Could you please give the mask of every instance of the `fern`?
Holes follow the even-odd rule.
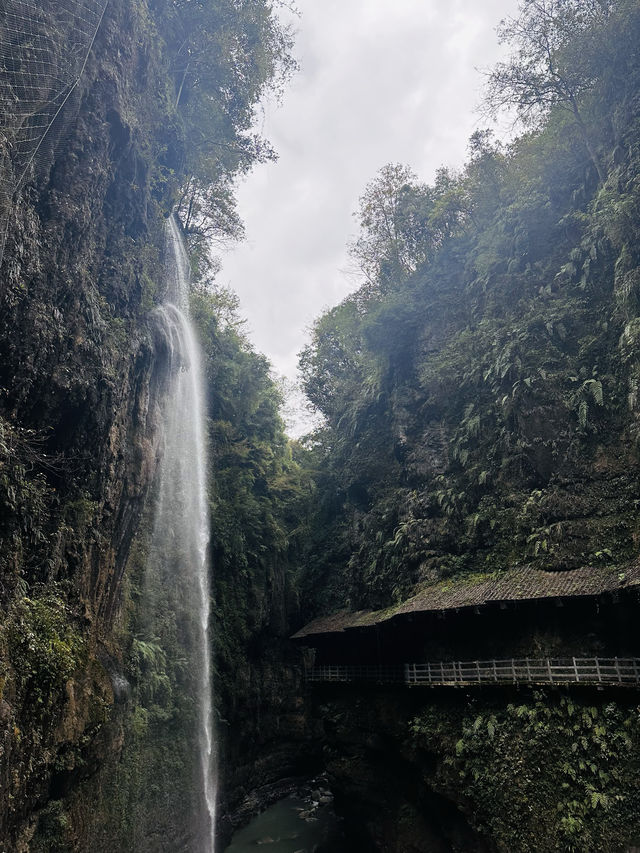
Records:
[[[588,415],[588,406],[587,401],[583,399],[580,401],[578,411],[578,418],[581,428],[585,429],[587,425]]]

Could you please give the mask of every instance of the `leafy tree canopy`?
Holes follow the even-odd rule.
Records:
[[[267,141],[253,130],[257,106],[268,93],[278,96],[296,67],[292,54],[293,37],[290,29],[283,25],[276,11],[285,3],[268,0],[153,0],[152,5],[160,31],[164,38],[173,86],[173,103],[184,124],[186,143],[185,177],[177,204],[187,237],[199,257],[206,260],[209,247],[217,242],[239,239],[243,234],[233,195],[233,181],[237,175],[246,173],[254,163],[276,158],[275,152]]]

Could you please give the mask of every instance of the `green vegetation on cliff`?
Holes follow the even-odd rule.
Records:
[[[523,4],[519,20],[503,25],[503,36],[514,43],[514,57],[490,75],[489,108],[509,104],[526,122],[526,132],[506,147],[494,142],[489,132],[479,131],[471,139],[469,162],[459,174],[441,170],[432,186],[423,185],[408,169],[394,164],[383,168],[360,199],[361,234],[351,249],[366,278],[360,289],[318,320],[301,364],[308,396],[326,421],[310,441],[318,470],[319,510],[307,565],[307,588],[319,608],[383,606],[406,596],[418,584],[440,577],[499,570],[522,563],[558,569],[609,563],[622,568],[638,549],[639,453],[637,344],[640,303],[640,184],[639,63],[640,14],[636,2]]]
[[[289,37],[268,0],[181,2],[111,0],[80,80],[8,212],[0,282],[0,836],[1,849],[116,850],[116,824],[124,850],[130,848],[136,813],[124,799],[126,792],[162,812],[160,780],[173,776],[176,785],[192,772],[184,760],[191,715],[187,678],[180,670],[179,607],[155,635],[145,635],[139,606],[143,587],[144,519],[155,476],[166,370],[154,312],[166,289],[163,256],[165,218],[177,204],[192,248],[197,278],[206,279],[211,263],[204,241],[233,238],[242,233],[233,200],[233,178],[274,152],[251,130],[256,103],[269,88],[279,89],[292,68]],[[246,501],[229,485],[216,497],[212,510],[221,529],[219,552],[228,572],[244,559],[248,589],[278,586],[265,553],[287,549],[277,509],[262,508],[263,516],[255,522],[252,498],[270,477],[286,488],[287,453],[266,363],[214,318],[206,296],[199,295],[205,344],[211,355],[213,433],[227,429],[228,460],[219,459],[221,469],[242,472]],[[9,3],[0,18],[0,36],[10,40],[4,12],[22,17],[40,4],[45,29],[54,0],[39,4]],[[254,524],[254,541],[233,545],[234,503]],[[21,65],[3,69],[1,99],[8,104],[20,91]],[[45,33],[53,68],[58,51],[72,41],[63,30]],[[126,784],[109,805],[98,795],[120,771]],[[116,768],[124,728],[134,746],[121,768]],[[88,840],[94,823],[104,826],[109,813],[114,823]],[[246,385],[246,410],[232,409]],[[72,27],[74,5],[59,25]],[[151,836],[144,841],[158,852],[160,842]],[[30,46],[11,43],[17,57]],[[107,764],[113,777],[94,775]],[[162,843],[177,849],[170,835]]]
[[[476,828],[492,839],[500,851],[551,851],[622,850],[639,836],[640,731],[637,707],[632,703],[541,692],[518,697],[506,704],[497,697],[492,701],[483,698],[471,704],[433,703],[412,721],[410,739],[415,747],[436,758],[436,767],[426,780],[431,788],[460,802]]]
[[[408,167],[392,163],[381,170],[362,195],[359,212],[361,231],[350,250],[363,275],[361,288],[318,320],[301,362],[307,395],[324,418],[324,426],[306,440],[317,492],[302,581],[308,616],[335,610],[388,607],[435,580],[460,584],[518,565],[554,570],[606,565],[621,574],[637,555],[640,536],[639,327],[640,323],[640,6],[629,0],[545,2],[521,0],[518,18],[504,22],[499,30],[514,52],[488,76],[487,112],[508,106],[522,122],[522,135],[504,146],[483,130],[471,137],[469,162],[458,174],[442,169],[431,186],[421,183]],[[620,851],[638,843],[639,733],[635,698],[587,694],[584,687],[569,691],[442,690],[326,692],[320,714],[324,721],[329,773],[343,799],[385,850],[444,849]],[[477,837],[462,843],[454,830],[464,823]],[[432,637],[446,647],[453,620]],[[473,629],[500,634],[499,619]]]

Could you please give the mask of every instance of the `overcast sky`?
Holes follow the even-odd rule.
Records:
[[[516,11],[515,0],[296,0],[302,18],[296,19],[297,39],[296,56],[302,68],[287,89],[281,106],[266,104],[261,129],[279,153],[279,162],[258,166],[238,188],[239,208],[247,230],[247,241],[226,256],[219,281],[237,291],[251,340],[272,362],[277,372],[295,378],[297,355],[308,339],[311,322],[326,308],[337,304],[358,283],[348,274],[349,262],[345,247],[358,230],[353,215],[366,185],[387,162],[407,163],[421,179],[430,183],[439,165],[458,167],[465,161],[468,137],[483,124],[473,110],[480,99],[483,78],[477,69],[490,67],[505,51],[498,44],[494,29],[501,18]]]

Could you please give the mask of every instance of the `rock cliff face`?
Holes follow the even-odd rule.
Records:
[[[187,820],[197,794],[188,756],[193,709],[180,672],[181,650],[173,641],[184,613],[174,612],[157,626],[165,647],[143,634],[141,606],[145,585],[145,565],[167,360],[153,311],[164,295],[164,224],[185,173],[187,153],[166,46],[156,27],[158,17],[170,29],[173,5],[111,0],[82,79],[43,145],[21,192],[9,208],[0,282],[0,851],[25,851],[187,851],[194,847]],[[317,766],[300,689],[301,669],[297,651],[285,652],[290,597],[283,555],[245,568],[216,541],[214,558],[221,563],[217,614],[232,654],[220,653],[219,726],[223,768],[223,835],[254,806],[265,803],[287,788],[286,778]],[[250,393],[230,381],[269,383],[267,362],[235,343],[223,368],[215,330],[208,328],[213,397]],[[230,423],[217,469],[235,446],[245,448],[246,428],[241,415],[227,417]],[[256,433],[264,426],[253,416],[260,403],[250,400],[247,417]],[[262,435],[260,453],[274,466],[269,440]],[[272,442],[284,444],[280,426],[268,424]],[[278,425],[277,403],[269,401],[270,419]],[[238,457],[238,478],[247,472],[246,459]],[[231,605],[247,616],[244,623],[228,611]]]
[[[639,729],[633,697],[573,691],[512,689],[404,689],[325,687],[315,691],[316,713],[322,723],[326,768],[338,811],[345,815],[353,849],[384,851],[388,853],[431,853],[562,850],[634,851],[639,834],[637,811]]]
[[[227,708],[230,719],[221,729],[223,744],[222,763],[224,788],[220,837],[224,839],[250,816],[291,792],[300,778],[310,778],[323,767],[321,729],[310,713],[309,698],[302,683],[301,659],[298,650],[290,648],[283,642],[272,637],[258,658],[248,658],[238,675],[239,683],[233,705]]]
[[[0,555],[0,725],[0,849],[50,849],[67,830],[50,808],[38,819],[38,809],[76,785],[114,745],[106,724],[111,715],[120,652],[111,635],[130,547],[155,469],[158,407],[162,381],[162,354],[154,337],[153,307],[163,285],[159,260],[163,213],[170,205],[163,172],[169,156],[177,166],[180,153],[179,134],[167,112],[161,64],[142,5],[112,0],[81,82],[61,116],[54,140],[43,147],[32,174],[10,210],[0,284]],[[84,844],[70,832],[69,843]]]
[[[423,697],[415,693],[371,689],[362,694],[351,690],[333,690],[325,688],[317,693],[318,702],[317,711],[322,718],[325,763],[338,812],[345,816],[346,830],[354,849],[400,853],[450,853],[454,851],[473,851],[487,853],[495,848],[472,826],[459,801],[434,790],[431,777],[436,763],[434,756],[419,755],[410,742],[408,722],[421,706]]]

